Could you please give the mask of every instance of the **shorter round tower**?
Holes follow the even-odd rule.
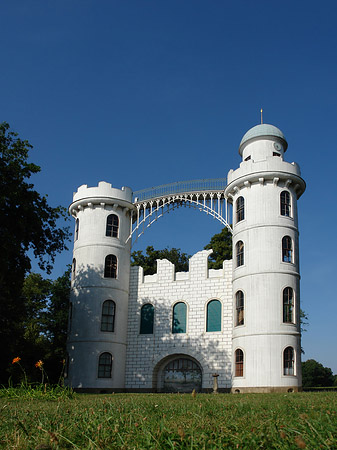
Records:
[[[273,125],[263,124],[254,127],[245,134],[240,144],[239,153],[243,158],[239,168],[228,173],[228,183],[225,193],[233,204],[233,337],[233,355],[232,390],[239,392],[297,391],[301,386],[300,306],[299,239],[297,209],[297,201],[305,189],[305,183],[300,175],[300,170],[297,164],[284,161],[284,155],[287,149],[287,142],[282,132]]]
[[[69,212],[75,219],[74,247],[72,268],[71,297],[69,316],[68,351],[69,358],[68,383],[72,388],[87,390],[120,390],[124,389],[126,352],[130,263],[130,240],[126,243],[131,227],[130,211],[134,209],[132,202],[132,190],[126,186],[121,189],[113,188],[110,183],[100,182],[97,187],[80,186],[73,197],[73,201],[69,208]]]

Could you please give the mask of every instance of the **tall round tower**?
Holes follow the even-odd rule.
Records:
[[[232,391],[240,392],[296,391],[301,388],[301,371],[299,267],[297,201],[305,189],[305,183],[301,177],[299,166],[295,163],[284,162],[284,154],[287,149],[287,142],[282,132],[273,125],[261,124],[250,129],[241,140],[239,150],[242,160],[239,168],[228,172],[228,183],[225,193],[233,204],[233,300],[234,304],[233,345],[233,374]]]
[[[73,201],[69,208],[70,214],[76,219],[72,271],[72,284],[68,340],[69,367],[68,372],[68,383],[74,388],[88,390],[120,390],[124,389],[128,308],[130,261],[130,242],[125,243],[130,233],[130,212],[134,207],[132,203],[132,190],[126,186],[121,189],[112,188],[110,183],[100,182],[97,187],[81,186],[73,197]]]

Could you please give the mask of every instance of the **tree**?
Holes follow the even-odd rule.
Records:
[[[25,314],[19,325],[23,332],[20,341],[20,356],[22,356],[21,364],[24,368],[29,381],[37,381],[40,377],[40,373],[35,368],[35,364],[38,360],[42,360],[50,382],[55,383],[58,381],[62,367],[63,361],[66,357],[66,345],[68,322],[68,316],[70,292],[70,267],[66,272],[60,277],[53,281],[49,279],[44,279],[40,274],[32,273],[27,276],[24,282],[22,290],[22,295],[24,299],[25,309]],[[19,381],[16,375],[21,375],[14,366],[9,371],[12,377],[14,383]]]
[[[70,299],[71,279],[70,275],[71,269],[69,266],[65,273],[54,281],[52,283],[50,291],[50,296],[48,300],[48,307],[42,319],[45,329],[45,334],[48,340],[48,350],[45,356],[46,366],[46,370],[49,375],[50,381],[55,383],[58,381],[62,367],[63,362],[66,358],[66,346],[68,327],[68,319]]]
[[[131,264],[133,266],[139,266],[143,267],[144,271],[144,275],[150,275],[156,273],[157,269],[157,259],[166,259],[175,265],[176,272],[183,271],[188,271],[189,265],[189,260],[190,256],[185,253],[182,253],[180,249],[174,248],[170,249],[166,248],[162,250],[155,250],[153,246],[148,246],[146,249],[146,254],[144,255],[142,251],[134,251],[131,256],[132,257]]]
[[[230,232],[226,226],[221,232],[212,236],[210,243],[205,246],[204,249],[212,249],[213,251],[209,258],[209,269],[218,269],[222,268],[224,260],[228,260],[232,259],[232,236]]]
[[[324,366],[313,359],[310,359],[302,363],[302,384],[304,388],[311,387],[324,387],[333,386],[334,382],[334,377],[331,369]]]
[[[66,243],[69,237],[69,230],[67,226],[59,227],[58,222],[66,219],[66,210],[61,207],[51,207],[48,203],[46,197],[40,195],[28,181],[30,177],[40,171],[40,167],[32,163],[28,162],[29,152],[32,148],[28,141],[20,139],[17,134],[11,131],[7,123],[1,123],[0,128],[0,239],[2,249],[0,256],[0,341],[2,345],[2,356],[0,362],[0,374],[4,374],[4,364],[18,351],[19,345],[23,338],[23,330],[19,327],[26,313],[25,297],[21,294],[25,277],[32,267],[28,253],[29,249],[37,259],[40,268],[50,273],[56,254],[66,248]]]

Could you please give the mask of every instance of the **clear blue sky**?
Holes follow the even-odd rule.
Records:
[[[225,177],[229,169],[239,165],[238,145],[244,133],[259,122],[259,109],[264,108],[264,121],[279,126],[290,144],[285,159],[300,163],[307,190],[299,202],[300,224],[301,288],[302,308],[308,313],[310,325],[303,337],[304,358],[314,358],[337,372],[337,302],[334,281],[337,274],[336,249],[337,89],[337,1],[203,0],[15,0],[1,4],[0,121],[7,121],[20,135],[35,145],[30,158],[43,169],[33,180],[38,191],[48,195],[51,204],[69,206],[73,193],[80,184],[96,185],[99,180],[111,182],[116,188],[127,184],[134,190],[180,180]],[[198,212],[184,210],[167,216],[140,239],[134,249],[144,249],[152,243],[156,248],[178,247],[191,255],[202,248],[214,233],[221,230],[221,224]],[[59,276],[71,260],[70,251],[58,257],[53,276]]]

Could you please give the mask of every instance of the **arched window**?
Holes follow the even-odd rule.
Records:
[[[211,300],[207,305],[207,310],[206,331],[209,332],[214,332],[221,331],[221,302],[218,300]]]
[[[242,291],[240,289],[236,294],[236,326],[243,325],[244,325],[244,295]]]
[[[79,232],[79,220],[77,217],[75,224],[75,237],[74,235],[75,239],[73,240],[77,241],[78,240]]]
[[[103,302],[102,308],[101,327],[101,331],[105,331],[112,332],[114,331],[115,311],[115,302],[111,300],[107,300]]]
[[[77,259],[73,258],[72,265],[72,270],[71,277],[73,281],[75,279],[76,271],[76,260]]]
[[[283,291],[283,322],[286,323],[294,323],[293,314],[294,306],[293,289],[289,287],[286,287]]]
[[[106,236],[113,237],[118,237],[119,219],[117,215],[113,214],[109,214],[107,218],[106,229]]]
[[[244,245],[242,241],[238,241],[236,244],[236,253],[237,267],[238,267],[244,264]]]
[[[105,260],[104,277],[109,278],[117,278],[117,258],[116,256],[111,254],[111,255],[106,256]]]
[[[284,236],[282,239],[282,261],[284,262],[291,263],[292,261],[292,241],[290,237],[288,236]]]
[[[141,334],[153,334],[154,320],[154,308],[152,304],[144,304],[141,309],[140,335]]]
[[[289,217],[291,216],[291,212],[290,195],[288,191],[282,191],[280,195],[280,209],[281,215]]]
[[[173,310],[172,331],[172,333],[186,333],[187,310],[186,304],[182,302],[181,302],[174,304]]]
[[[243,376],[243,372],[244,356],[243,352],[241,349],[237,349],[235,352],[235,376],[237,377],[241,377]]]
[[[283,359],[284,375],[294,375],[294,350],[292,347],[288,347],[284,350]]]
[[[112,356],[110,353],[107,352],[103,353],[99,356],[98,371],[98,378],[111,378],[112,364]]]
[[[244,198],[241,196],[237,199],[236,204],[236,222],[240,222],[240,221],[244,220],[245,216],[244,212]]]

